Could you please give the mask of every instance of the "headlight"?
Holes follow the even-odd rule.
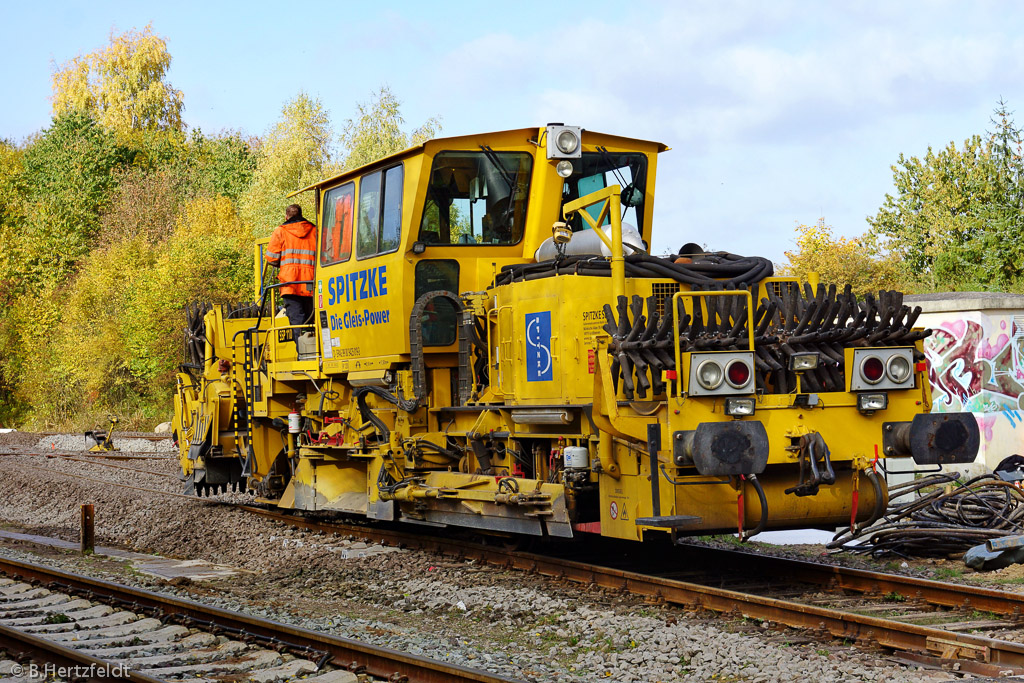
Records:
[[[789,357],[788,370],[798,372],[816,369],[819,365],[820,361],[820,355],[816,352],[811,352],[807,353],[798,353],[794,354]]]
[[[881,381],[885,373],[885,366],[881,359],[876,356],[869,356],[861,362],[860,373],[864,381],[870,384],[876,384]]]
[[[557,163],[556,167],[556,171],[559,176],[563,178],[568,178],[573,172],[573,167],[572,162],[566,160],[562,160]]]
[[[725,414],[736,417],[753,415],[755,411],[755,401],[751,398],[727,398],[725,402]]]
[[[582,128],[578,126],[569,126],[559,123],[552,123],[547,126],[545,131],[547,159],[552,160],[582,158]]]
[[[857,398],[858,410],[864,412],[872,412],[887,409],[888,394],[884,393],[860,393]]]
[[[577,149],[580,141],[574,131],[568,129],[564,129],[557,134],[556,144],[560,152],[567,155],[574,153]]]
[[[911,389],[915,383],[914,349],[909,347],[895,348],[875,348],[854,349],[852,362],[849,368],[849,390],[855,392],[874,392]]]
[[[717,362],[710,360],[704,360],[697,368],[696,375],[698,383],[706,390],[713,390],[718,388],[721,384],[723,380],[723,373],[722,368]]]
[[[899,355],[895,355],[889,358],[886,369],[886,373],[891,381],[898,384],[902,384],[910,378],[912,371],[912,366],[910,361],[905,356]]]
[[[751,374],[749,366],[741,360],[736,359],[729,362],[726,367],[726,380],[730,386],[736,389],[741,389],[749,383]]]

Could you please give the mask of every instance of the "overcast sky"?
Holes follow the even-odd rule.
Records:
[[[338,128],[382,84],[399,96],[410,129],[432,116],[441,116],[444,136],[564,122],[596,130],[664,142],[672,148],[659,161],[654,249],[660,252],[693,240],[717,249],[780,259],[793,246],[795,225],[824,217],[841,235],[861,234],[891,188],[891,169],[901,152],[912,156],[986,130],[996,101],[1002,96],[1024,121],[1024,6],[1011,2],[752,2],[399,2],[102,2],[32,2],[0,0],[0,38],[5,50],[0,66],[0,137],[20,139],[49,125],[52,65],[105,46],[110,33],[147,25],[167,39],[173,59],[168,81],[184,92],[186,123],[210,133],[230,128],[261,135],[277,120],[282,104],[301,90],[322,99]]]

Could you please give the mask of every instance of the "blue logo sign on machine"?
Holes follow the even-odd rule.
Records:
[[[551,351],[551,314],[549,310],[537,313],[526,314],[525,318],[526,326],[526,349],[527,381],[549,381],[553,379],[553,373]]]

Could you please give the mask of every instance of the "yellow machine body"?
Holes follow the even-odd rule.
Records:
[[[963,462],[977,454],[977,425],[970,416],[928,416],[931,400],[920,332],[896,292],[863,303],[822,287],[803,290],[796,280],[771,277],[769,262],[693,252],[659,260],[644,252],[652,237],[657,156],[666,146],[561,125],[435,140],[316,184],[318,246],[312,324],[293,329],[276,307],[276,284],[262,265],[266,240],[256,244],[257,304],[189,309],[190,362],[178,376],[174,429],[189,493],[243,488],[282,508],[336,512],[374,519],[563,538],[586,532],[639,541],[648,536],[845,525],[863,523],[878,515],[888,497],[875,465],[879,457],[911,455],[920,462]],[[736,281],[740,266],[752,268],[749,281]]]

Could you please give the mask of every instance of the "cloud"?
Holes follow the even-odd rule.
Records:
[[[789,247],[794,223],[814,221],[823,212],[841,233],[854,234],[866,229],[863,219],[881,204],[889,177],[888,167],[901,151],[916,155],[925,144],[941,145],[965,131],[980,132],[988,121],[976,120],[979,110],[991,109],[1000,94],[1017,93],[1024,70],[1024,42],[1011,31],[1017,8],[990,2],[967,6],[951,2],[906,3],[690,2],[665,4],[642,3],[609,19],[598,13],[571,26],[555,25],[532,34],[495,31],[457,45],[442,58],[441,74],[457,98],[461,91],[481,94],[465,105],[463,120],[501,120],[501,126],[563,121],[603,131],[665,142],[677,150],[661,161],[657,212],[665,243],[709,229],[756,250],[776,259]]]

